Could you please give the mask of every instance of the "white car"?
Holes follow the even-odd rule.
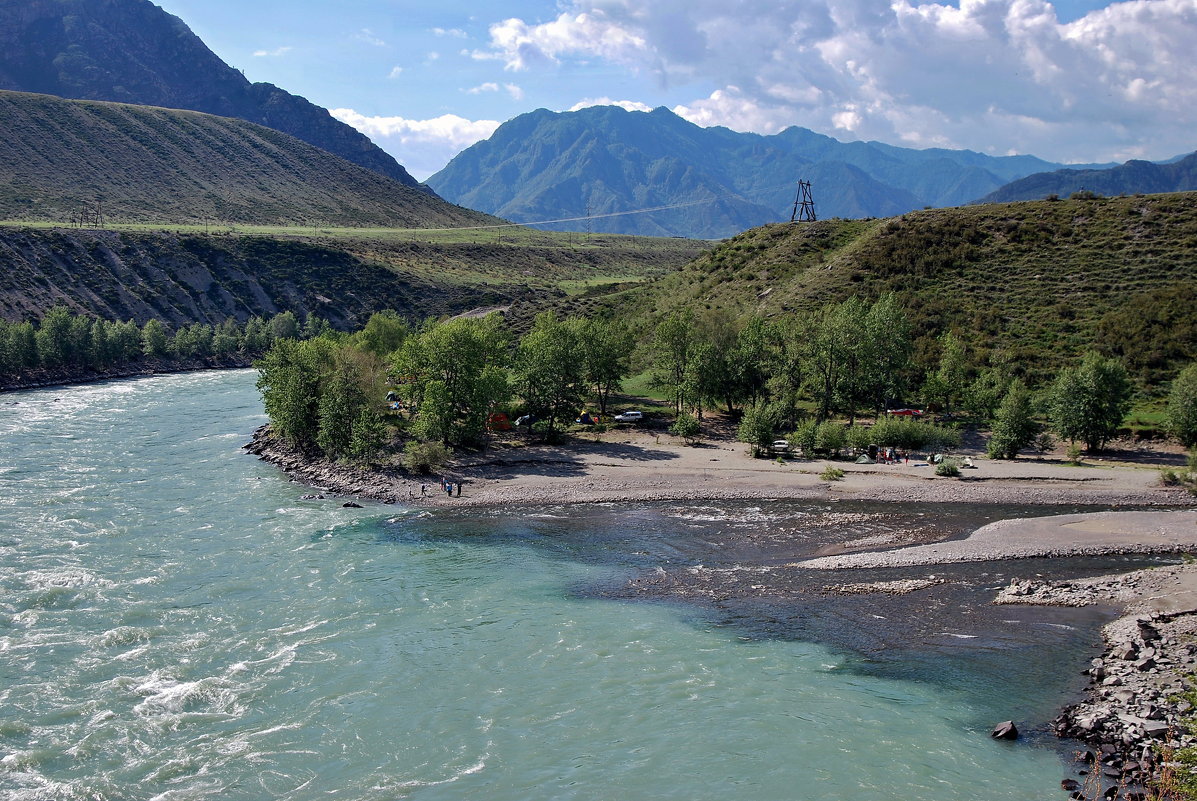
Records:
[[[643,418],[643,413],[640,411],[628,411],[615,415],[613,419],[617,422],[640,422]]]

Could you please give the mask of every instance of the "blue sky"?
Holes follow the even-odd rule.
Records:
[[[268,81],[308,98],[366,133],[422,180],[503,121],[539,107],[560,111],[613,101],[637,110],[665,105],[693,122],[769,134],[797,124],[843,140],[874,139],[908,147],[959,147],[995,154],[1028,153],[1065,163],[1165,158],[1197,149],[1197,0],[1131,0],[1114,4],[1089,0],[960,0],[955,4],[898,0],[514,0],[500,4],[443,0],[433,3],[398,0],[239,0],[157,0],[162,7],[183,19],[220,57],[255,81]]]

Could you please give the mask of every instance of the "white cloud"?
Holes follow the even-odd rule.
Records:
[[[498,92],[501,90],[505,91],[512,99],[518,101],[523,99],[524,95],[523,89],[517,85],[512,83],[505,83],[501,86],[495,82],[486,82],[480,85],[463,90],[466,94],[475,95]]]
[[[252,55],[255,57],[280,57],[291,51],[294,48],[290,46],[281,46],[271,50],[260,50],[254,51]]]
[[[386,42],[373,33],[371,29],[367,28],[362,28],[354,37],[355,39],[370,45],[380,47],[386,46]]]
[[[432,29],[434,35],[441,37],[468,38],[468,34],[464,31],[460,29],[446,29],[438,27]]]
[[[396,66],[391,69],[388,75],[388,79],[398,79],[402,75],[403,71],[403,66]]]
[[[629,111],[634,111],[647,112],[652,110],[651,106],[638,101],[618,100],[614,100],[608,97],[603,97],[599,98],[589,98],[578,102],[568,109],[570,111],[576,111],[586,108],[596,106],[617,106]]]
[[[504,62],[505,69],[514,71],[525,70],[538,63],[558,61],[569,54],[594,55],[617,61],[625,60],[629,55],[646,48],[647,43],[635,33],[607,20],[601,11],[574,15],[562,14],[552,22],[531,26],[521,20],[513,18],[491,25],[489,31],[493,50],[476,52],[471,55],[479,59],[498,59]]]
[[[793,123],[842,136],[873,138],[919,146],[946,145],[997,153],[1028,152],[1061,160],[1106,160],[1151,151],[1162,157],[1197,148],[1197,61],[1191,54],[1197,39],[1197,0],[1128,0],[1111,4],[1069,23],[1061,23],[1048,0],[959,0],[958,4],[912,0],[806,0],[801,3],[729,0],[573,0],[557,18],[539,25],[512,18],[490,26],[490,47],[471,56],[500,60],[507,70],[551,69],[563,62],[598,59],[655,77],[664,87],[701,86],[701,97],[675,109],[696,123],[769,133]]]
[[[457,153],[476,142],[489,137],[501,123],[494,120],[470,120],[451,114],[425,120],[414,120],[396,116],[365,116],[352,109],[340,108],[329,112],[337,119],[364,133],[403,164],[417,179],[423,180],[441,168]]]

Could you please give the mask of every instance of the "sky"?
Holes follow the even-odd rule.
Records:
[[[560,112],[605,103],[642,111],[664,105],[695,124],[770,135],[795,124],[843,141],[876,140],[899,146],[965,148],[993,155],[1030,154],[1061,163],[1098,163],[1164,159],[1197,150],[1197,0],[958,0],[958,4],[909,0],[517,0],[501,2],[373,0],[154,0],[187,23],[222,59],[254,81],[267,81],[317,103],[366,134],[422,181],[506,120],[541,107]]]

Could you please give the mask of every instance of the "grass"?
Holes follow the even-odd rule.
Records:
[[[631,376],[623,381],[622,388],[622,394],[635,398],[640,398],[663,403],[670,401],[665,393],[651,386],[651,374],[648,370],[641,373]]]
[[[649,323],[683,306],[739,317],[748,313],[811,312],[854,295],[871,298],[892,290],[910,313],[918,353],[928,355],[921,369],[931,368],[939,350],[933,341],[944,329],[953,329],[972,353],[982,358],[999,353],[1033,384],[1038,384],[1091,347],[1125,359],[1138,380],[1158,389],[1178,364],[1197,358],[1197,192],[1132,197],[997,204],[920,211],[885,220],[827,220],[805,225],[775,224],[753,229],[724,241],[677,273],[616,302]]]

